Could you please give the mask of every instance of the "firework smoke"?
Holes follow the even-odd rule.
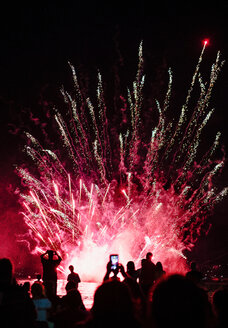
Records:
[[[122,264],[133,258],[137,266],[148,250],[153,252],[155,261],[162,261],[167,271],[182,271],[185,267],[184,250],[192,248],[202,231],[206,218],[216,203],[224,197],[228,189],[217,191],[214,185],[214,177],[224,167],[224,159],[218,160],[213,159],[215,152],[219,145],[220,133],[215,136],[214,142],[204,154],[198,154],[201,135],[213,112],[209,107],[212,90],[223,63],[218,52],[215,62],[212,66],[209,83],[204,83],[199,71],[205,47],[204,43],[184,104],[181,108],[179,119],[170,121],[165,114],[169,109],[172,85],[172,73],[169,69],[169,79],[167,92],[163,104],[156,101],[159,118],[157,124],[151,128],[149,143],[145,143],[143,136],[145,132],[140,114],[143,103],[143,89],[144,85],[142,45],[140,43],[138,68],[132,90],[128,90],[127,99],[121,98],[124,104],[126,113],[130,115],[130,127],[118,135],[108,119],[101,76],[98,72],[97,98],[94,103],[85,94],[80,87],[74,67],[70,63],[74,85],[74,94],[69,94],[64,88],[60,89],[68,110],[64,115],[56,108],[54,116],[60,137],[53,150],[44,148],[35,137],[27,133],[29,142],[25,149],[36,165],[37,171],[33,175],[29,169],[18,168],[18,172],[22,179],[25,189],[20,195],[25,221],[37,242],[36,251],[40,252],[49,248],[57,250],[64,258],[66,264],[74,263],[85,279],[101,278],[110,252],[119,253]],[[191,111],[192,94],[197,86],[199,90],[199,96]],[[60,143],[62,147],[62,153],[58,151]]]

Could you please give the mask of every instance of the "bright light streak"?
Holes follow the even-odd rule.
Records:
[[[203,42],[204,47],[205,46],[209,45],[209,39],[204,39]]]

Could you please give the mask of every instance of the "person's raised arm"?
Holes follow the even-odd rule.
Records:
[[[46,254],[48,254],[47,250],[46,252],[40,255],[41,259],[43,259]]]
[[[106,269],[106,273],[103,279],[103,281],[105,281],[109,279],[109,276],[112,270],[111,269],[111,264],[110,260],[107,264]]]
[[[59,256],[61,255],[56,254],[60,263],[62,261],[62,258]]]
[[[124,278],[129,277],[129,276],[125,271],[124,266],[121,264],[119,264],[119,270],[120,272]]]
[[[62,259],[60,255],[55,251],[54,250],[53,255],[54,255],[58,258],[56,259],[54,260],[57,261],[59,264],[62,260]]]

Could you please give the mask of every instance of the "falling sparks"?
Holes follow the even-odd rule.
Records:
[[[43,148],[35,138],[27,133],[29,145],[25,148],[38,168],[35,176],[28,169],[18,168],[18,172],[26,186],[20,197],[24,209],[23,213],[24,219],[37,242],[37,252],[49,248],[56,249],[67,262],[72,261],[73,257],[81,258],[80,266],[82,271],[84,262],[90,263],[92,254],[96,253],[95,258],[102,258],[101,262],[106,261],[110,252],[119,252],[123,262],[133,258],[138,264],[147,251],[152,251],[156,260],[173,270],[178,270],[185,259],[184,249],[190,250],[203,230],[206,218],[216,203],[226,196],[228,189],[217,191],[213,181],[215,176],[224,167],[224,159],[216,160],[212,157],[219,146],[220,132],[216,135],[214,143],[205,154],[198,156],[201,135],[214,110],[208,109],[212,90],[223,64],[218,53],[216,60],[212,67],[209,83],[204,83],[200,73],[200,66],[208,40],[204,39],[202,50],[177,122],[168,120],[165,114],[169,109],[173,77],[170,68],[167,92],[163,105],[156,101],[159,118],[156,126],[151,126],[150,140],[147,144],[145,155],[141,150],[145,148],[143,125],[141,114],[143,99],[143,88],[146,81],[143,71],[142,43],[139,48],[139,64],[132,90],[128,89],[127,101],[125,101],[130,123],[129,129],[122,131],[114,142],[111,133],[113,128],[108,120],[101,75],[98,72],[97,106],[81,91],[74,66],[70,64],[73,76],[75,92],[73,96],[62,88],[61,92],[68,109],[66,119],[62,113],[55,109],[55,117],[60,137],[54,150]],[[199,98],[189,118],[190,102],[197,83],[200,87]],[[64,156],[59,155],[58,146],[60,142],[64,147]]]

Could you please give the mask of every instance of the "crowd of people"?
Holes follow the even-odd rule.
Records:
[[[186,275],[174,274],[166,274],[161,262],[153,263],[151,251],[147,253],[145,259],[142,259],[140,269],[136,269],[133,261],[128,262],[125,269],[123,265],[118,263],[114,269],[110,260],[107,265],[103,280],[94,293],[92,309],[86,309],[78,288],[80,281],[79,275],[74,271],[74,266],[70,265],[65,287],[66,293],[62,296],[57,295],[57,268],[62,259],[56,252],[49,250],[40,256],[43,267],[43,275],[37,275],[37,280],[30,286],[29,281],[19,286],[14,276],[13,263],[7,258],[0,259],[0,327],[47,328],[101,328],[106,327],[157,328],[165,328],[169,326],[177,328],[223,328],[228,327],[228,289],[219,287],[209,301],[208,292],[202,284],[202,274],[197,270],[196,263],[191,263],[191,268]]]

